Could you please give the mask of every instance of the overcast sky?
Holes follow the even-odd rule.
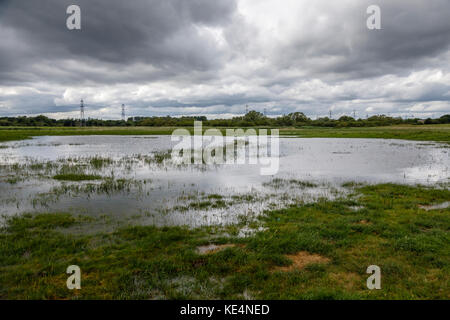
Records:
[[[245,106],[272,116],[300,111],[313,118],[326,115],[331,110],[334,117],[355,112],[358,117],[379,114],[425,117],[436,117],[450,112],[450,0],[218,0],[10,0],[0,0],[0,116],[44,114],[56,118],[79,117],[79,99],[85,99],[87,117],[109,119],[120,118],[120,104],[126,104],[128,116],[174,115],[204,115],[209,118],[228,117],[245,113]],[[66,26],[66,9],[72,3],[81,7],[81,30],[68,30]],[[366,8],[374,3],[381,8],[381,30],[368,30]]]

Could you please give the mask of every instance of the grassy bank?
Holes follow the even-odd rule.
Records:
[[[447,201],[450,197],[450,190],[385,184],[374,186],[360,186],[354,192],[356,196],[334,201],[324,201],[268,212],[259,223],[266,229],[246,238],[237,237],[238,226],[192,229],[176,227],[159,228],[148,226],[124,227],[110,233],[82,234],[73,231],[93,223],[92,218],[62,214],[27,215],[9,219],[0,234],[0,299],[60,299],[87,298],[148,299],[214,298],[237,299],[248,298],[277,299],[450,299],[450,209],[427,210],[426,206]],[[382,274],[382,289],[371,291],[366,288],[366,267],[374,264],[380,266]],[[81,290],[71,291],[66,288],[66,267],[74,264],[81,267]],[[210,250],[201,250],[213,244]]]
[[[299,128],[280,128],[280,135],[291,135],[308,138],[316,137],[329,138],[369,138],[392,139],[399,139],[425,141],[433,141],[450,142],[450,125],[446,124],[442,125],[429,125],[415,126],[411,125],[380,127],[354,128],[321,128],[317,127]],[[34,136],[54,135],[170,135],[176,127],[93,127],[79,128],[73,127],[67,128],[53,127],[22,128],[10,127],[0,127],[0,142],[4,141],[21,140],[30,138]]]
[[[450,125],[443,125],[417,126],[407,125],[399,126],[379,127],[357,128],[311,128],[291,129],[287,128],[280,130],[281,134],[286,135],[292,135],[300,137],[309,138],[367,138],[390,139],[397,139],[423,141],[427,141],[450,142]]]

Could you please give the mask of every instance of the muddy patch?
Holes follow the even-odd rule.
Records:
[[[325,264],[330,262],[330,259],[316,254],[311,254],[305,251],[302,251],[295,254],[289,255],[285,255],[286,258],[292,261],[292,264],[288,266],[284,266],[275,268],[275,272],[276,271],[288,272],[296,270],[301,270],[308,265],[313,264]]]
[[[336,283],[336,286],[339,287],[343,288],[348,291],[353,290],[361,286],[362,280],[361,282],[361,278],[357,273],[351,272],[340,272],[336,273],[330,273],[329,277],[332,282]]]

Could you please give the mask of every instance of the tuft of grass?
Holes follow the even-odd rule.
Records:
[[[345,182],[340,186],[347,188],[351,188],[360,187],[364,185],[363,183],[352,181],[347,181],[349,182]]]
[[[95,169],[101,169],[113,163],[113,160],[109,158],[105,158],[97,156],[89,159],[89,162],[91,166]]]
[[[308,181],[303,181],[294,179],[290,179],[288,180],[279,178],[275,178],[271,180],[271,181],[263,183],[263,186],[269,187],[277,189],[277,188],[290,186],[291,187],[297,187],[301,189],[311,188],[315,188],[318,187],[318,184]]]
[[[19,182],[20,180],[20,178],[16,176],[15,177],[11,177],[5,180],[10,184],[15,184]]]
[[[166,160],[171,159],[171,151],[169,150],[170,151],[159,152],[155,152],[153,153],[154,159],[155,162],[159,164],[163,163]]]
[[[67,174],[60,174],[53,176],[53,179],[65,181],[83,181],[98,180],[102,179],[102,177],[98,175],[85,174],[69,173]]]

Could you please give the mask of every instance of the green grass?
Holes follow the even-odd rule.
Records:
[[[445,124],[443,125],[417,126],[411,125],[392,126],[382,127],[352,128],[304,128],[296,129],[284,128],[280,130],[280,135],[291,135],[306,138],[367,138],[390,139],[397,139],[425,141],[450,142],[450,125]]]
[[[38,214],[10,218],[0,233],[0,299],[159,299],[242,299],[244,293],[258,299],[450,299],[450,208],[426,211],[418,206],[449,201],[450,190],[387,184],[372,186],[358,186],[355,192],[359,196],[331,201],[323,200],[315,203],[267,212],[260,222],[267,229],[247,238],[235,237],[240,226],[216,228],[197,228],[139,226],[119,228],[115,231],[86,235],[74,234],[70,230],[93,223],[85,218],[66,214]],[[275,270],[279,266],[287,266],[291,263],[285,255],[304,251],[328,258],[330,263],[310,264],[304,269],[287,272]],[[80,266],[82,274],[81,290],[71,291],[66,288],[66,268],[73,264]],[[382,274],[381,290],[368,290],[365,285],[367,277],[366,267],[373,264],[380,266]],[[202,255],[195,248],[212,243],[219,244],[232,243],[236,245],[214,253]],[[362,207],[359,211],[351,210],[354,206]]]
[[[400,139],[424,141],[433,141],[450,142],[450,124],[444,124],[442,125],[408,125],[379,127],[357,128],[322,128],[318,127],[292,128],[280,128],[280,135],[290,135],[308,138],[316,137],[323,138],[369,138],[392,139]],[[34,136],[38,136],[49,135],[53,136],[80,135],[170,135],[177,128],[173,127],[88,127],[82,128],[70,127],[38,127],[34,128],[6,127],[0,127],[0,142],[18,140],[28,139]],[[194,128],[187,128],[192,132]],[[224,133],[225,129],[221,128]],[[204,130],[208,129],[205,126]]]
[[[98,180],[102,179],[102,177],[98,175],[82,174],[72,173],[68,173],[70,174],[60,174],[53,176],[53,179],[65,181],[81,181],[94,180]]]
[[[96,156],[89,159],[89,163],[93,168],[98,170],[102,168],[112,164],[113,162],[113,160],[109,158],[99,157],[100,156]]]

